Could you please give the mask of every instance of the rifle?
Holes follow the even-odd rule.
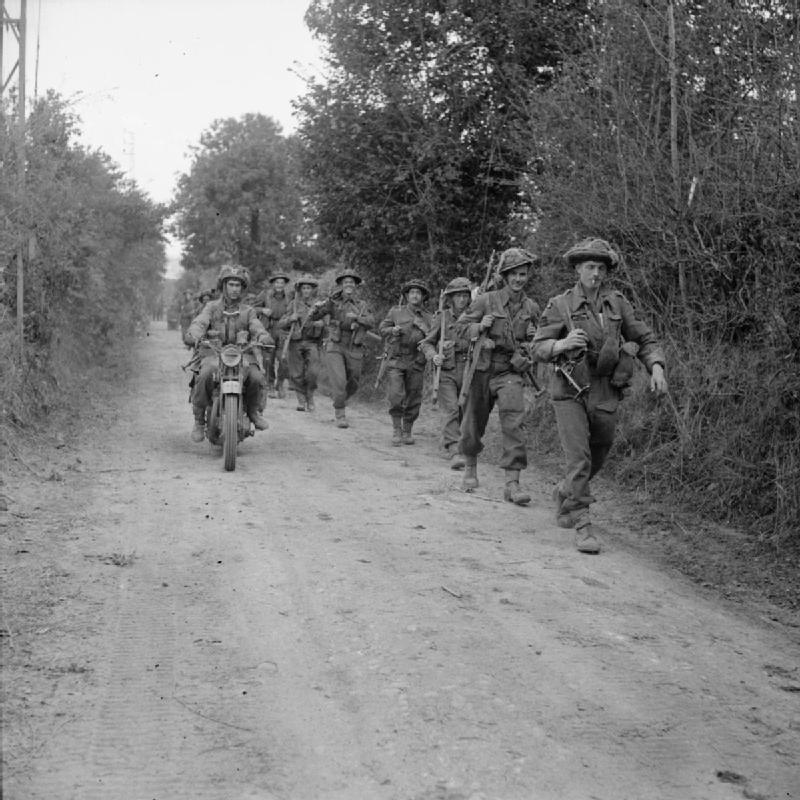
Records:
[[[445,318],[444,303],[445,293],[441,290],[438,309],[440,316],[440,327],[438,347],[438,353],[440,360],[443,359],[446,321]],[[438,403],[438,396],[442,365],[441,363],[434,368],[432,390],[432,404],[435,408]]]
[[[487,330],[482,330],[478,336],[470,341],[467,359],[468,363],[464,373],[461,390],[459,394],[458,403],[459,407],[463,409],[466,403],[469,393],[470,388],[487,334]],[[482,283],[478,290],[478,294],[485,293],[491,279],[494,268],[494,263],[495,251],[493,250],[490,257],[486,274]]]
[[[285,360],[287,358],[289,346],[292,336],[295,333],[297,322],[293,322],[288,333],[287,332],[281,354],[281,360]],[[297,295],[295,294],[292,305],[293,314],[297,314]]]
[[[374,389],[377,389],[385,373],[388,363],[389,354],[388,349],[388,335],[384,345],[384,349],[382,355],[377,357],[377,360],[381,361],[374,385]],[[403,294],[401,291],[398,302],[398,308],[402,308]]]

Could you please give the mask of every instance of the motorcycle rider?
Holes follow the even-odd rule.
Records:
[[[401,295],[406,301],[404,305],[393,306],[379,326],[380,334],[387,338],[387,396],[393,428],[391,445],[414,444],[412,429],[421,407],[426,356],[417,347],[429,333],[432,316],[423,306],[430,293],[426,283],[417,279],[411,279],[402,287]]]
[[[184,337],[185,344],[196,347],[205,337],[218,339],[221,344],[242,344],[253,338],[261,345],[268,347],[273,344],[273,340],[258,318],[255,308],[241,302],[241,298],[249,283],[249,276],[245,268],[225,264],[220,270],[217,281],[217,287],[220,297],[207,303],[202,310],[192,321]],[[198,352],[199,361],[199,371],[194,382],[191,398],[195,422],[191,435],[192,442],[202,442],[205,435],[206,408],[211,404],[215,373],[218,368],[218,355],[208,348],[201,347]],[[247,351],[244,355],[244,402],[247,415],[257,430],[268,429],[268,424],[261,414],[261,401],[266,388],[266,380],[253,353]]]
[[[328,326],[325,350],[325,363],[329,380],[337,427],[348,428],[349,424],[345,411],[347,400],[357,391],[363,366],[365,332],[374,328],[374,316],[369,310],[365,301],[356,296],[356,286],[362,283],[362,279],[353,269],[345,269],[337,275],[335,281],[338,287],[328,298],[317,301],[313,307],[310,317],[313,321],[328,316]]]

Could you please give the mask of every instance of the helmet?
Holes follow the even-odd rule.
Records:
[[[196,297],[197,301],[203,302],[208,300],[213,299],[214,293],[214,289],[210,288],[205,288],[200,291]]]
[[[279,279],[283,279],[287,283],[290,281],[289,277],[285,272],[279,271],[274,273],[267,279],[270,284]]]
[[[471,288],[469,280],[463,277],[457,277],[448,283],[444,290],[445,295],[455,294],[461,292],[471,293]]]
[[[602,239],[589,237],[582,240],[571,247],[563,256],[569,266],[575,266],[583,261],[590,260],[604,261],[610,270],[614,268],[619,264],[619,254],[612,248],[608,242]]]
[[[423,295],[423,299],[427,299],[430,295],[430,291],[427,285],[423,281],[411,278],[403,286],[401,290],[402,294],[407,295],[410,289],[415,288],[419,289]]]
[[[295,281],[295,285],[298,289],[302,285],[309,285],[313,287],[318,287],[318,282],[312,275],[304,274],[299,278]]]
[[[512,247],[504,251],[501,255],[497,270],[501,275],[510,270],[525,265],[534,265],[539,261],[537,256],[521,248]]]
[[[241,280],[243,292],[246,290],[249,284],[249,272],[244,268],[239,266],[229,265],[223,265],[221,268],[217,278],[217,289],[221,291],[226,280],[233,279]]]
[[[353,278],[357,284],[362,283],[362,279],[353,269],[345,268],[336,276],[335,281],[338,284],[340,284],[344,278],[349,277]]]

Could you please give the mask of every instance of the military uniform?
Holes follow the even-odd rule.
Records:
[[[602,467],[613,443],[619,403],[633,373],[633,353],[638,349],[636,354],[650,372],[655,364],[665,365],[665,358],[653,332],[636,314],[632,306],[621,292],[601,287],[594,302],[588,298],[580,281],[576,285],[550,300],[541,316],[534,336],[533,353],[537,360],[562,365],[564,370],[553,370],[549,389],[566,464],[565,476],[556,489],[557,517],[560,525],[580,530],[589,523],[589,506],[594,500],[589,489],[589,481]],[[585,249],[572,250],[579,255],[585,252],[615,267],[617,256],[603,240],[587,240],[578,244]],[[586,347],[554,356],[554,346],[572,330],[583,330],[588,338]],[[599,542],[593,541],[582,552],[599,552]],[[573,256],[568,263],[581,263]]]
[[[464,327],[458,325],[452,308],[446,306],[435,313],[431,322],[430,331],[418,347],[430,361],[439,351],[440,340],[444,343],[442,349],[443,361],[440,372],[437,401],[444,421],[441,436],[441,445],[443,453],[449,458],[454,458],[458,449],[462,411],[458,401],[461,390],[469,348],[469,340]],[[449,292],[464,292],[471,295],[471,288],[467,279],[454,279],[445,290],[445,295]],[[459,459],[454,465],[457,469],[463,467],[463,459]]]
[[[254,308],[239,302],[230,302],[224,295],[218,299],[208,302],[190,324],[186,336],[187,341],[198,343],[212,330],[222,345],[236,343],[238,334],[243,331],[247,333],[249,338],[267,342],[269,337]],[[214,385],[214,375],[218,368],[218,356],[209,348],[200,347],[198,351],[199,365],[191,396],[196,425],[202,428],[207,407],[211,404]],[[266,382],[257,360],[252,352],[245,352],[243,358],[245,370],[244,389],[244,400],[246,411],[251,420],[260,419],[260,411],[263,407],[262,396],[266,389]]]
[[[284,382],[289,376],[289,370],[285,360],[281,358],[283,347],[283,337],[286,333],[280,328],[279,323],[286,313],[293,297],[286,286],[280,290],[276,290],[273,285],[256,295],[255,306],[259,311],[260,320],[275,342],[275,348],[266,353],[264,359],[264,370],[266,375],[269,394],[274,397],[276,391],[280,398],[284,396]],[[270,285],[279,278],[288,282],[288,276],[284,273],[276,273],[269,277]],[[268,313],[264,313],[261,309],[268,309]]]
[[[419,415],[421,405],[426,361],[425,354],[419,351],[419,345],[429,332],[431,323],[431,314],[421,306],[404,305],[391,308],[379,328],[381,335],[387,337],[386,363],[387,396],[394,432],[393,443],[413,444],[412,428]],[[425,298],[430,291],[420,282],[410,281],[403,287],[404,296],[412,288],[419,288]],[[396,327],[402,329],[395,335],[391,330]]]
[[[314,392],[316,391],[320,364],[320,349],[324,324],[323,320],[313,320],[311,316],[314,306],[313,300],[304,301],[300,295],[300,286],[306,283],[316,287],[317,283],[314,279],[305,278],[297,281],[295,296],[287,312],[278,323],[283,336],[289,337],[287,358],[289,377],[297,396],[297,410],[314,410]],[[291,318],[295,313],[299,320],[293,322]]]
[[[363,365],[365,332],[374,327],[374,317],[368,308],[366,302],[353,296],[347,297],[339,289],[326,299],[315,304],[311,313],[312,322],[327,317],[327,326],[325,337],[324,359],[331,391],[333,405],[338,427],[348,427],[345,412],[347,401],[358,389]],[[345,277],[356,277],[359,284],[362,280],[349,270],[336,276],[339,284]]]
[[[533,366],[526,346],[529,339],[528,328],[538,317],[539,307],[533,300],[524,295],[519,303],[512,303],[508,286],[501,289],[477,296],[459,322],[470,340],[478,339],[478,325],[485,315],[491,314],[495,319],[486,335],[495,346],[482,349],[466,402],[461,430],[461,451],[467,456],[477,456],[483,449],[482,438],[492,409],[497,403],[504,445],[499,465],[507,470],[520,470],[527,467],[525,436],[522,425],[524,416],[524,377]]]

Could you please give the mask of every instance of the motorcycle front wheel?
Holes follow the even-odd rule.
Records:
[[[234,394],[225,396],[224,405],[223,430],[223,447],[224,467],[226,471],[231,471],[235,470],[236,457],[236,450],[238,442],[238,433],[239,397]]]

